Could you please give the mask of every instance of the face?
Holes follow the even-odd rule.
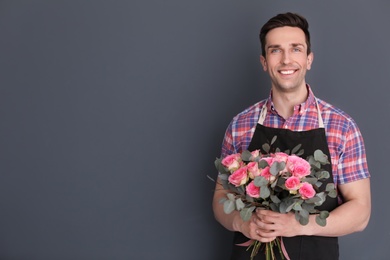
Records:
[[[264,71],[267,71],[270,76],[272,84],[272,88],[276,91],[283,92],[292,92],[302,90],[302,88],[306,88],[305,76],[307,70],[310,70],[313,59],[313,54],[311,53],[307,56],[307,46],[304,32],[299,28],[286,26],[273,29],[267,33],[265,49],[266,57],[261,56],[260,58]]]

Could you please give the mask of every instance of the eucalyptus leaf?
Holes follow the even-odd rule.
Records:
[[[215,160],[215,166],[217,170],[220,174],[230,174],[230,171],[227,169],[225,167],[221,162],[222,162],[222,159],[219,159]]]
[[[266,186],[262,186],[260,189],[260,198],[265,199],[269,197],[270,195],[270,191],[268,187]]]
[[[290,150],[288,149],[283,152],[286,154],[290,154]]]
[[[254,198],[253,198],[246,194],[246,201],[249,202],[254,202]]]
[[[228,180],[222,180],[224,179],[220,180],[220,182],[225,190],[229,190],[229,184]]]
[[[286,212],[290,212],[293,208],[295,206],[295,202],[292,200],[290,201],[289,199],[288,204],[289,202],[287,209],[286,207]]]
[[[304,149],[302,149],[297,153],[295,154],[298,156],[300,156],[304,154]]]
[[[228,174],[219,174],[218,176],[220,180],[228,180],[229,176]]]
[[[267,153],[269,153],[270,149],[270,145],[266,143],[262,145],[262,149]]]
[[[328,196],[332,198],[336,198],[337,196],[337,191],[335,190],[331,190],[330,192],[329,190]]]
[[[271,195],[270,198],[272,202],[277,204],[281,202],[281,200],[275,195]]]
[[[328,192],[334,190],[335,190],[335,184],[333,183],[328,183],[326,186],[326,191]]]
[[[262,176],[256,176],[254,180],[254,185],[257,187],[262,187],[268,185],[269,181],[265,178]]]
[[[258,166],[259,169],[263,169],[267,167],[269,167],[269,165],[267,161],[263,159],[259,161]]]
[[[301,216],[300,220],[299,218],[299,223],[304,226],[305,224],[306,226],[309,222],[309,218],[305,218]]]
[[[226,200],[223,205],[224,212],[225,214],[229,214],[233,212],[235,209],[235,205],[234,201],[230,200]]]
[[[322,164],[326,164],[329,163],[328,158],[329,157],[320,150],[316,150],[314,153],[314,159]]]
[[[268,208],[270,205],[269,201],[265,200],[261,203],[265,208]]]
[[[235,202],[236,204],[236,209],[240,211],[241,210],[245,207],[245,205],[241,199],[242,198],[238,198],[238,200],[237,198]]]
[[[272,203],[269,205],[271,210],[275,212],[280,212],[279,209],[279,205]]]
[[[299,222],[301,217],[298,211],[295,212],[295,217],[296,221],[298,221]]]
[[[251,207],[242,209],[240,212],[240,214],[241,218],[245,221],[247,221],[251,218],[252,214],[252,213],[256,207],[254,206]]]
[[[251,152],[250,152],[247,150],[246,150],[242,152],[241,155],[241,159],[244,161],[251,161],[252,156]]]
[[[324,170],[321,171],[316,173],[316,177],[319,179],[328,179],[330,176],[329,172]]]
[[[318,216],[320,215],[317,215],[315,219],[317,224],[320,226],[325,227],[326,225],[326,219],[323,219]]]
[[[239,186],[238,188],[237,186],[238,193],[242,195],[245,195],[245,190],[244,186]]]
[[[285,200],[280,203],[280,207],[279,208],[281,213],[286,213],[290,211],[293,207],[295,202],[294,201],[290,199],[287,199]]]
[[[253,158],[253,161],[259,163],[261,161],[261,157],[260,156],[256,156],[258,157]],[[260,167],[259,166],[259,168],[260,168]]]
[[[274,176],[276,176],[280,171],[284,170],[286,165],[285,162],[275,162],[271,165],[270,169],[270,173]]]
[[[315,203],[316,206],[321,206],[323,203],[324,201],[325,203],[326,195],[324,192],[319,192],[321,193],[317,193],[316,196],[318,198],[320,198],[320,201],[316,202]]]
[[[300,212],[299,210],[299,213],[303,218],[308,219],[309,217],[309,212],[305,210],[301,210]]]
[[[314,213],[318,211],[316,210],[315,209],[315,205],[313,204],[309,204],[305,202],[306,203],[304,203],[301,205],[303,209],[304,209],[310,213]]]
[[[296,154],[298,152],[302,145],[300,144],[299,144],[293,148],[291,153],[294,154]]]
[[[276,134],[272,139],[271,141],[271,145],[274,144],[277,138]]]
[[[296,211],[302,211],[303,209],[301,205],[302,204],[296,203],[293,205],[293,210]]]
[[[320,162],[316,161],[313,156],[309,156],[307,159],[307,160],[311,166],[316,168],[319,169],[321,168],[321,166]]]
[[[227,198],[231,201],[235,201],[235,195],[231,193],[227,193]]]
[[[314,184],[317,182],[317,178],[313,178],[313,177],[308,176],[304,178],[303,177],[302,182],[306,182],[313,185]]]
[[[240,193],[238,188],[240,188],[233,185],[227,181],[228,185],[228,188],[225,189],[228,190],[234,193],[238,193],[238,194]]]
[[[317,188],[318,188],[322,186],[322,182],[318,181],[314,184]]]
[[[317,203],[321,202],[321,198],[320,197],[316,197],[315,195],[315,197],[305,200],[306,203],[310,204]]]
[[[325,219],[329,217],[329,212],[327,211],[321,211],[319,215],[319,216],[321,219]]]

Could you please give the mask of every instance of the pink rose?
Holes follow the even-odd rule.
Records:
[[[309,199],[315,196],[316,193],[312,185],[306,182],[304,182],[299,190],[299,192],[301,195],[303,199]]]
[[[259,198],[260,196],[260,187],[258,187],[254,185],[254,181],[251,182],[247,185],[246,190],[247,195],[253,198]]]
[[[295,155],[292,155],[288,157],[287,166],[288,170],[293,174],[291,175],[298,177],[298,178],[302,178],[310,174],[311,167],[309,163],[305,160]]]
[[[273,154],[273,156],[272,156],[274,161],[281,162],[287,162],[289,155],[285,153],[281,152],[276,152],[278,153]]]
[[[228,179],[230,183],[237,187],[245,184],[248,180],[247,168],[246,167],[242,167],[231,174]]]
[[[254,158],[258,157],[260,155],[260,151],[259,150],[255,150],[251,152],[251,153],[253,157]]]
[[[290,177],[286,180],[285,185],[287,189],[291,191],[295,191],[299,189],[300,185],[300,179],[297,177],[293,176],[291,177]]]
[[[232,154],[227,156],[221,161],[222,165],[224,165],[229,171],[233,171],[237,170],[240,166],[241,158],[240,154]]]
[[[258,167],[258,163],[256,162],[251,162],[247,164],[247,170],[250,178],[253,179],[258,176],[260,175],[260,171]]]
[[[277,162],[281,163],[282,162],[286,163],[288,159],[289,155],[285,153],[281,152],[277,152],[279,153],[276,153],[272,155],[273,159],[273,162],[271,163]],[[284,169],[279,172],[283,173],[287,172],[287,168],[285,167]]]

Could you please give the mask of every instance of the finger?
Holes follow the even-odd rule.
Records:
[[[263,232],[260,230],[256,230],[256,240],[257,240],[264,243],[273,241],[276,237],[274,236],[269,236],[268,233]]]

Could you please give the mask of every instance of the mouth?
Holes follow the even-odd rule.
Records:
[[[278,72],[283,75],[291,75],[295,73],[295,72],[299,70],[295,69],[290,69],[288,70],[279,70]]]

